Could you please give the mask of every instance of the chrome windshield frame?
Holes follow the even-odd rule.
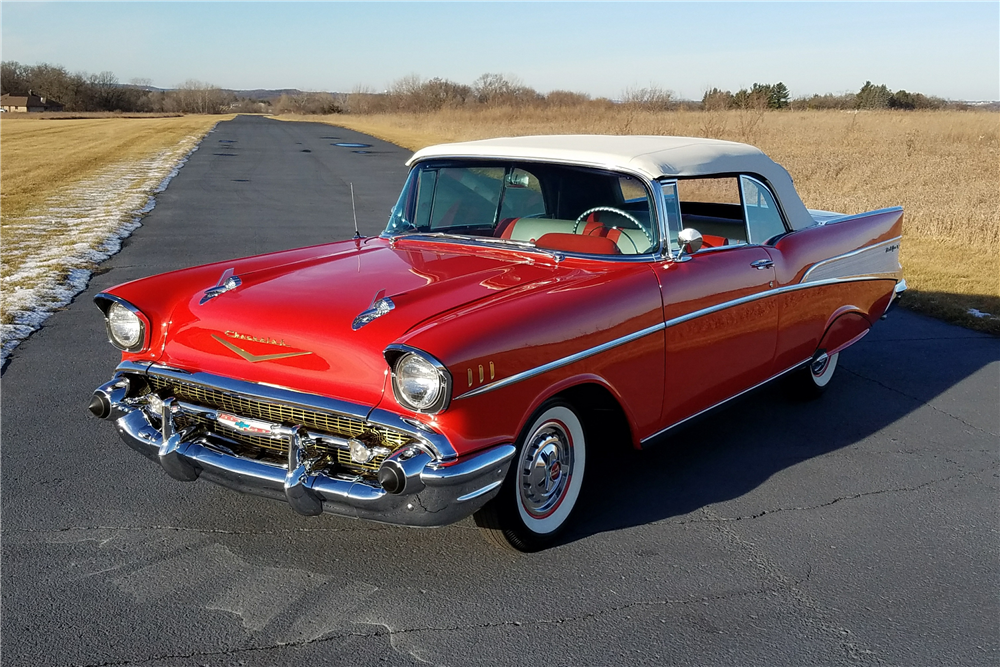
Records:
[[[664,231],[665,225],[664,208],[658,182],[643,172],[595,162],[501,156],[478,156],[474,158],[458,155],[452,156],[444,155],[424,158],[412,164],[403,189],[392,210],[394,214],[407,192],[416,171],[426,162],[463,162],[473,164],[502,163],[515,167],[519,164],[547,164],[596,170],[633,177],[642,183],[652,204],[649,214],[656,220],[651,220],[650,230],[655,229],[658,235],[655,246],[651,251],[633,255],[598,255],[541,248],[532,243],[453,233],[409,231],[390,232],[387,225],[379,236],[392,242],[403,238],[418,237],[455,243],[465,243],[548,254],[558,262],[568,256],[594,260],[619,262],[650,261],[661,261],[665,254],[665,242]]]

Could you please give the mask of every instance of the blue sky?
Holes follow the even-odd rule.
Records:
[[[2,1],[2,58],[28,64],[46,62],[89,73],[111,70],[123,81],[141,77],[167,88],[192,78],[228,88],[292,88],[349,92],[359,85],[378,91],[401,76],[441,77],[470,85],[483,72],[504,73],[542,92],[563,89],[615,98],[627,88],[655,85],[696,100],[711,86],[734,90],[759,82],[785,82],[794,96],[855,91],[867,80],[910,91],[963,100],[1000,100],[1000,3],[848,2],[710,3],[655,2],[633,3],[530,3],[172,2],[168,3],[16,2]]]

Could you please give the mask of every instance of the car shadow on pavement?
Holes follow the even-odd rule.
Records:
[[[960,446],[968,426],[994,436],[1000,430],[995,412],[997,379],[983,368],[1000,360],[1000,340],[908,314],[907,324],[916,324],[916,331],[887,327],[841,355],[840,367],[827,393],[813,401],[796,400],[780,380],[719,409],[646,451],[636,451],[623,442],[607,443],[614,453],[600,457],[599,481],[592,475],[574,523],[562,540],[564,544],[596,534],[668,520],[703,520],[709,515],[698,510],[747,495],[783,471],[809,460],[852,448],[859,448],[859,462],[849,456],[828,465],[840,476],[858,474],[851,482],[859,493],[870,491],[871,479],[904,480],[909,471],[894,469],[892,462],[874,462],[883,469],[869,471],[870,456],[929,448],[930,441],[943,448]],[[776,489],[748,502],[710,512],[715,519],[736,520],[780,509],[782,500],[798,507],[812,499],[836,500],[843,485],[815,486],[815,465],[803,483],[775,482]],[[887,428],[911,414],[926,406],[974,375],[974,383],[960,391],[957,399],[975,394],[980,402],[993,403],[994,410],[970,404],[962,409],[949,394],[943,431],[908,441],[906,434],[923,427],[917,424],[906,429]]]

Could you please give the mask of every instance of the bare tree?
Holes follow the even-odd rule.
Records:
[[[29,68],[16,61],[5,61],[0,64],[0,90],[3,94],[24,95],[27,93],[29,86]]]
[[[169,101],[164,105],[171,108],[165,109],[187,113],[210,114],[222,113],[224,109],[232,101],[221,89],[214,85],[196,80],[189,79],[172,91],[167,95]]]
[[[121,111],[126,95],[116,75],[110,71],[104,71],[98,74],[91,75],[88,81],[91,91],[93,102],[99,111]]]
[[[480,76],[472,85],[472,92],[474,97],[478,102],[487,106],[515,106],[537,101],[541,96],[533,89],[524,85],[517,78],[494,73],[487,73]]]
[[[304,93],[297,95],[291,95],[283,94],[274,104],[274,112],[279,113],[314,114],[328,115],[341,112],[342,108],[338,101],[332,94],[324,92],[317,93]]]
[[[663,111],[670,110],[674,105],[674,95],[672,91],[660,87],[652,83],[649,87],[632,87],[624,89],[621,99],[622,103],[626,105],[652,111]]]
[[[545,96],[545,100],[548,105],[555,107],[571,107],[584,105],[590,102],[590,96],[582,93],[562,90],[556,90],[550,92]]]

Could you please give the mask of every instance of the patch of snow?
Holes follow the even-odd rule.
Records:
[[[11,323],[0,325],[0,366],[21,342],[41,326],[54,311],[69,304],[75,296],[85,289],[96,265],[120,251],[123,240],[141,225],[141,219],[155,208],[155,195],[163,192],[198,146],[199,139],[191,135],[174,147],[142,160],[111,167],[84,181],[62,189],[51,197],[42,214],[16,220],[5,226],[2,262],[3,277],[0,281],[0,309]]]
[[[994,316],[989,313],[983,312],[978,310],[974,308],[970,308],[968,311],[969,314],[977,318],[990,318]]]

